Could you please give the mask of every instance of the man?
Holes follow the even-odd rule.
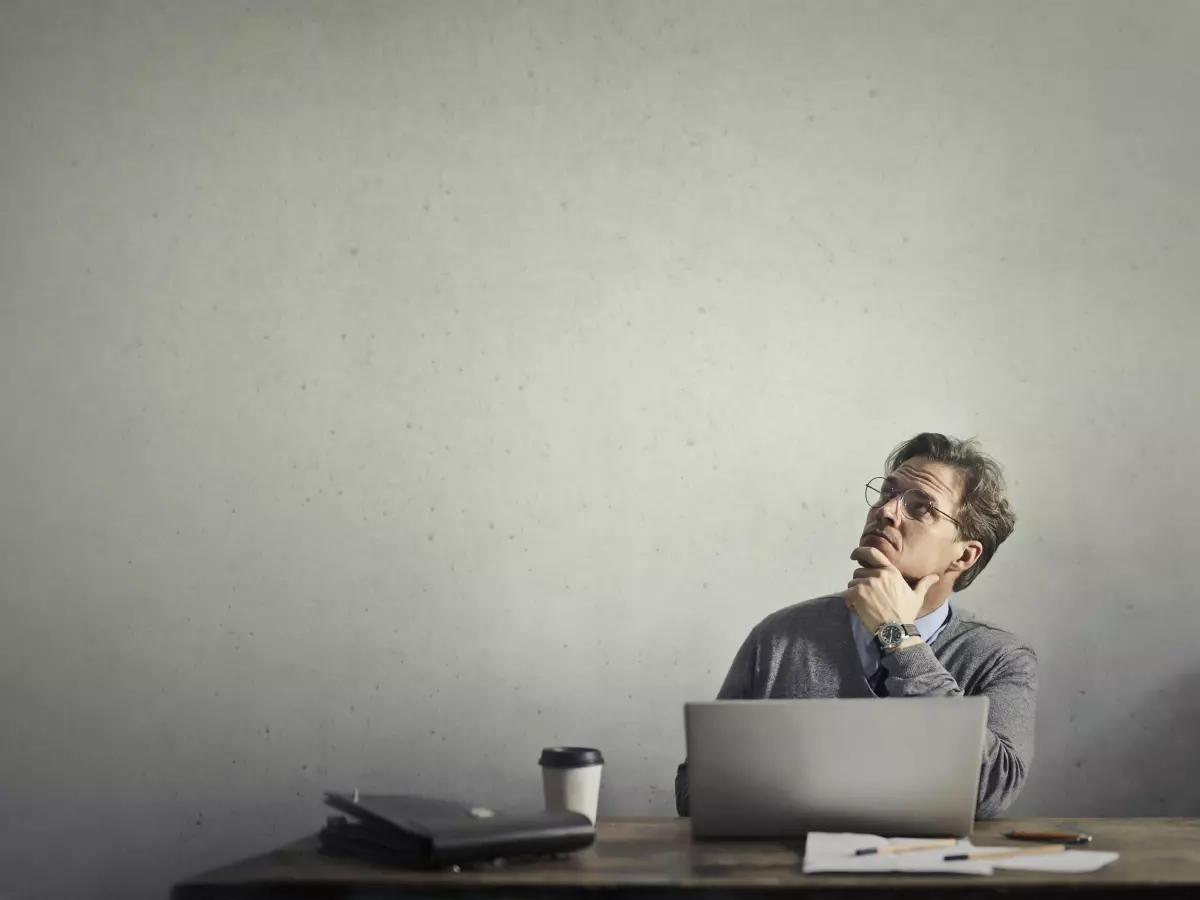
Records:
[[[982,695],[989,697],[988,729],[980,775],[976,816],[994,817],[1015,798],[1026,777],[1033,752],[1036,663],[1034,652],[1011,633],[979,620],[949,601],[951,593],[964,589],[978,576],[1013,529],[1016,520],[1004,495],[1005,488],[1000,466],[973,442],[934,433],[922,433],[896,448],[886,463],[887,476],[870,480],[865,488],[869,510],[859,545],[849,556],[859,564],[844,592],[796,604],[771,615],[754,628],[739,650],[718,695],[719,699],[870,697],[889,698]],[[688,815],[689,798],[686,761],[676,776],[676,802],[680,815]]]

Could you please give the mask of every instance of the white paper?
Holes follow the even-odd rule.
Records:
[[[804,873],[935,873],[985,876],[993,874],[993,868],[999,868],[1056,873],[1086,873],[1096,871],[1116,860],[1120,854],[1113,852],[1074,850],[1049,854],[1031,854],[987,860],[946,862],[944,856],[961,853],[1013,851],[1013,846],[976,847],[970,840],[962,839],[954,845],[931,850],[879,855],[857,856],[856,851],[862,848],[926,843],[930,839],[908,838],[889,839],[869,834],[812,832],[808,835],[803,866]]]
[[[948,854],[969,852],[973,849],[969,841],[961,840],[955,845],[929,850],[892,854],[857,856],[856,851],[861,848],[927,843],[930,839],[897,838],[889,840],[880,836],[863,834],[811,832],[807,837],[803,871],[808,874],[827,873],[935,873],[967,875],[992,875],[992,865],[986,862],[970,861],[946,862],[943,857]]]
[[[1077,850],[1068,850],[1064,852],[1041,855],[1026,855],[993,861],[992,865],[998,868],[1015,869],[1030,871],[1062,873],[1087,873],[1096,871],[1119,858],[1119,854],[1115,852]]]

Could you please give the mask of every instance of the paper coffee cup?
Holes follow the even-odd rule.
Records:
[[[573,811],[587,816],[594,824],[596,820],[601,775],[604,761],[600,751],[592,748],[568,747],[544,748],[539,763],[542,769],[545,804],[546,811]]]

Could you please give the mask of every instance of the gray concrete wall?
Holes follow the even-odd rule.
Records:
[[[604,813],[669,813],[684,700],[711,696],[748,627],[776,607],[844,586],[864,509],[860,489],[894,443],[923,428],[978,435],[1007,466],[1020,526],[963,603],[1032,639],[1043,659],[1037,761],[1018,814],[1200,815],[1192,748],[1196,725],[1198,380],[1200,5],[1194,3],[274,2],[7,2],[0,5],[0,858],[4,897],[159,897],[175,878],[314,830],[323,788],[418,789],[515,806],[538,803],[537,749],[557,740],[598,744],[607,754]]]

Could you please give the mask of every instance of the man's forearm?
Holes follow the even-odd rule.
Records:
[[[888,672],[887,686],[890,696],[960,696],[965,692],[937,658],[932,649],[920,637],[908,637],[898,650],[883,657],[882,663]]]
[[[979,819],[996,816],[1015,798],[1026,778],[1033,753],[1034,706],[1036,689],[1036,660],[1031,651],[1024,650],[997,662],[987,684],[978,692],[989,698],[988,729],[981,766],[977,811]],[[947,697],[963,696],[965,692],[925,643],[921,642],[911,647],[899,649],[885,658],[884,663],[890,674],[887,683],[890,697],[942,696]]]

